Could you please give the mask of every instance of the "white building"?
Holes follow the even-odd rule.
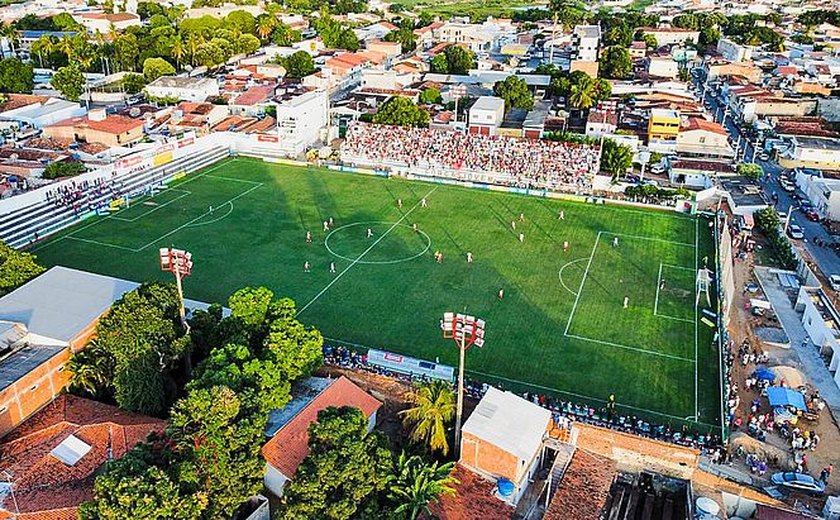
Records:
[[[798,136],[790,136],[791,148],[780,157],[780,164],[786,168],[811,168],[829,170],[840,170],[840,139],[824,137]]]
[[[732,40],[727,38],[721,38],[718,42],[716,50],[725,60],[732,62],[742,62],[751,60],[754,47],[738,44]]]
[[[794,169],[797,184],[805,194],[821,218],[833,221],[840,221],[840,179],[825,178],[820,170],[801,168]]]
[[[82,13],[72,15],[74,20],[84,26],[88,32],[94,34],[98,32],[104,35],[109,33],[112,27],[118,31],[123,31],[129,27],[141,25],[141,21],[138,15],[126,12],[109,14],[105,13]]]
[[[495,481],[501,477],[509,480],[514,485],[510,495],[500,497],[514,506],[526,491],[540,465],[543,449],[543,440],[547,435],[552,423],[551,412],[510,392],[505,392],[490,386],[474,411],[463,425],[459,464],[477,474]]]
[[[86,112],[85,108],[78,103],[55,98],[49,98],[42,102],[39,100],[21,107],[0,113],[0,120],[7,121],[14,121],[22,125],[30,126],[36,128],[41,128],[52,125],[60,121],[84,115]],[[10,94],[10,96],[18,96],[15,94]]]
[[[276,113],[279,143],[285,152],[294,155],[302,153],[306,148],[315,143],[321,141],[322,131],[328,124],[328,113],[329,99],[326,91],[320,90],[313,90],[297,95],[293,95],[278,102]]]
[[[840,385],[840,317],[830,300],[821,289],[817,288],[800,287],[796,305],[796,309],[802,312],[802,323],[812,343],[821,349],[821,354],[829,358],[829,370],[836,384]]]
[[[220,92],[217,80],[213,78],[193,78],[173,76],[164,76],[159,78],[145,87],[145,91],[148,96],[159,98],[173,98],[184,101],[200,102],[205,100],[211,96],[218,96]]]
[[[599,25],[579,25],[574,27],[572,35],[572,41],[573,49],[572,60],[597,61],[598,57],[601,33]]]
[[[673,79],[677,77],[679,73],[679,68],[678,63],[669,57],[651,57],[648,61],[648,74],[653,77],[662,78]]]
[[[697,44],[699,37],[699,31],[679,28],[642,28],[643,34],[649,34],[655,37],[659,46],[666,46],[688,44],[686,43]]]
[[[505,106],[504,100],[500,98],[492,96],[480,96],[469,110],[469,132],[474,134],[493,135],[504,120]]]

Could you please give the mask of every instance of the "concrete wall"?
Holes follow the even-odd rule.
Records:
[[[289,479],[270,464],[266,462],[266,469],[264,477],[264,484],[267,490],[280,499],[283,495],[284,488]]]

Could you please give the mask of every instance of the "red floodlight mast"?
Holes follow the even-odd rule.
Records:
[[[160,248],[160,256],[161,270],[173,273],[175,277],[177,290],[179,298],[179,312],[182,325],[187,333],[189,333],[189,326],[186,319],[184,300],[182,285],[182,278],[191,274],[191,270],[193,265],[191,253],[182,250],[171,248]]]
[[[460,451],[460,445],[463,405],[465,352],[472,344],[481,348],[484,344],[485,321],[475,317],[458,313],[446,312],[443,317],[442,326],[443,338],[454,340],[459,349],[459,361],[455,439],[456,450]]]

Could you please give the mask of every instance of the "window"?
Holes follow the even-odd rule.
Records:
[[[65,365],[61,365],[57,368],[57,372],[63,372],[65,368]]]
[[[703,136],[699,138],[699,142],[702,144],[705,143],[706,140],[705,136]]]
[[[38,385],[36,384],[34,385],[33,385],[28,389],[31,391],[35,391],[38,387]]]

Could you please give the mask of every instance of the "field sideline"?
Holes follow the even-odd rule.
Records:
[[[157,248],[174,245],[194,253],[194,274],[184,282],[188,298],[224,302],[237,287],[260,284],[297,301],[300,320],[317,327],[333,341],[381,348],[454,365],[458,354],[451,341],[441,339],[438,322],[444,311],[467,311],[487,320],[487,345],[468,353],[467,371],[480,379],[503,382],[508,387],[549,391],[599,406],[614,391],[619,405],[632,412],[676,421],[699,414],[700,424],[719,426],[718,353],[711,347],[713,330],[697,321],[706,299],[695,305],[695,270],[713,256],[713,241],[707,220],[671,213],[555,200],[268,163],[252,159],[229,159],[172,183],[167,190],[109,216],[93,218],[37,244],[33,250],[45,265],[63,265],[139,281],[170,279],[159,270]],[[322,222],[333,217],[335,226],[325,233]],[[435,251],[443,252],[443,263],[433,261]],[[473,265],[465,262],[467,251],[475,257]],[[304,240],[309,229],[313,242]]]

